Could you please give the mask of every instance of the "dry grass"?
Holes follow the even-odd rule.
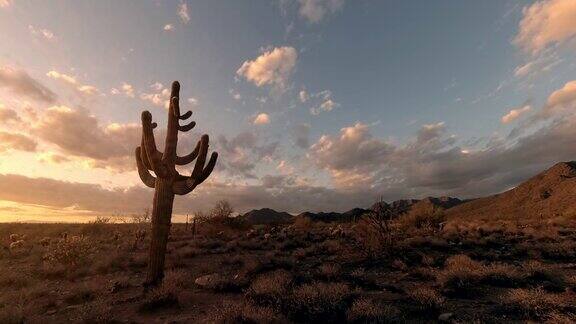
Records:
[[[408,228],[392,223],[395,233],[394,250],[369,254],[358,233],[359,224],[341,224],[343,234],[333,235],[334,226],[317,223],[256,227],[252,230],[227,225],[198,223],[195,236],[181,224],[173,224],[168,249],[165,280],[162,286],[146,292],[141,286],[146,268],[148,236],[133,245],[141,224],[55,225],[0,224],[0,244],[5,246],[10,234],[17,233],[28,237],[23,249],[16,252],[0,250],[0,323],[39,322],[82,322],[99,323],[127,319],[137,322],[217,322],[226,323],[249,322],[341,322],[372,323],[436,321],[440,312],[453,312],[455,322],[497,322],[504,314],[510,322],[534,321],[567,323],[573,321],[576,270],[571,264],[569,249],[576,240],[576,226],[564,223],[540,236],[533,234],[540,228],[530,222],[475,221],[448,223],[441,231],[424,226]],[[217,274],[213,283],[205,286],[194,284],[196,279],[207,274]],[[49,236],[51,243],[44,246],[39,242]],[[100,225],[105,231],[95,230]]]

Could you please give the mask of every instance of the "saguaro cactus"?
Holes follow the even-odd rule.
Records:
[[[195,125],[195,121],[183,126],[179,125],[179,120],[186,120],[192,116],[191,110],[181,115],[179,105],[179,95],[180,85],[176,80],[172,85],[168,115],[168,123],[164,154],[157,150],[153,131],[158,125],[152,122],[152,117],[150,111],[143,111],[142,116],[142,135],[141,146],[136,148],[135,153],[139,176],[145,185],[155,189],[152,214],[152,232],[147,275],[145,285],[152,286],[159,284],[163,278],[166,247],[170,230],[174,196],[189,194],[210,175],[216,163],[218,154],[214,151],[206,165],[206,160],[209,143],[209,135],[203,135],[193,151],[185,156],[177,156],[176,151],[179,131],[186,132],[192,129]],[[190,164],[195,159],[197,160],[190,176],[185,176],[178,173],[175,166]],[[149,171],[154,171],[155,177]]]

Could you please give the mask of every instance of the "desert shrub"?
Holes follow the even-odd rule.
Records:
[[[0,287],[11,288],[24,288],[29,286],[33,280],[28,274],[21,272],[23,271],[8,269],[3,270],[5,271],[0,272]]]
[[[95,297],[94,292],[89,287],[83,286],[85,287],[80,287],[74,290],[67,295],[64,299],[65,302],[70,305],[83,304],[94,299]]]
[[[65,266],[76,267],[86,262],[91,254],[94,252],[94,246],[88,239],[82,236],[74,236],[69,238],[60,240],[55,244],[51,245],[46,253],[45,258],[50,264],[60,264]]]
[[[560,295],[547,293],[542,288],[538,287],[537,288],[525,289],[520,288],[511,290],[504,294],[501,299],[501,303],[510,310],[518,312],[529,318],[544,319],[551,311],[562,309],[565,305],[566,301],[564,297]]]
[[[286,297],[293,280],[292,275],[288,272],[284,270],[277,270],[259,276],[252,282],[247,292],[247,297],[260,304],[279,306],[281,301]]]
[[[440,271],[437,276],[437,279],[441,286],[450,293],[453,293],[464,296],[468,296],[474,292],[477,285],[483,277],[484,273],[484,268],[482,264],[469,258],[468,256],[462,254],[453,256],[447,259],[445,268]]]
[[[391,255],[398,252],[396,249],[396,244],[400,236],[400,233],[393,219],[391,210],[381,201],[371,210],[360,218],[353,231],[354,237],[359,243],[365,253],[372,256],[378,256],[381,254]]]
[[[308,217],[296,217],[293,224],[294,228],[301,230],[307,230],[313,227],[313,221]]]
[[[530,282],[542,285],[548,290],[559,291],[563,291],[566,286],[566,279],[564,275],[551,267],[538,261],[532,260],[523,264],[524,275],[525,279]],[[546,283],[546,285],[542,284]]]
[[[176,285],[176,281],[169,280],[163,282],[161,286],[155,288],[148,292],[144,299],[139,306],[139,311],[144,313],[158,311],[156,310],[167,308],[175,307],[179,306],[178,293],[181,288]]]
[[[122,323],[114,319],[114,312],[111,312],[111,308],[107,305],[105,301],[101,299],[94,300],[94,302],[83,304],[79,309],[77,318],[73,318],[75,321],[88,324],[115,323]]]
[[[0,306],[0,323],[7,324],[25,324],[25,315],[24,310],[22,306]]]
[[[240,302],[236,301],[234,302],[226,301],[222,306],[214,308],[212,312],[210,312],[207,322],[212,323],[232,324],[239,323],[279,323],[284,322],[280,316],[276,314],[275,310],[270,307],[264,307],[246,302]]]
[[[495,286],[504,287],[515,287],[519,285],[523,278],[522,273],[515,267],[511,265],[499,263],[495,263],[483,267],[483,275],[482,282],[488,284]]]
[[[351,307],[347,312],[347,318],[349,322],[354,323],[395,323],[400,321],[401,317],[400,310],[392,305],[381,303],[365,297],[355,300]]]
[[[99,235],[101,234],[109,231],[109,227],[108,226],[111,222],[111,218],[98,216],[95,220],[91,221],[83,226],[81,230],[81,233],[85,235]]]
[[[413,303],[422,311],[427,312],[434,312],[439,310],[444,303],[444,299],[436,290],[429,287],[421,286],[422,287],[417,287],[409,291],[408,296]]]
[[[442,224],[446,219],[445,212],[441,209],[436,208],[431,210],[415,210],[403,215],[399,217],[398,221],[401,227],[408,229],[416,229],[439,230]]]
[[[340,321],[344,318],[346,308],[352,293],[348,285],[343,283],[329,283],[315,282],[317,283],[305,284],[293,290],[290,306],[290,314],[296,321],[315,322],[321,321],[323,322]]]
[[[340,277],[341,273],[341,268],[338,264],[332,263],[326,263],[321,265],[318,269],[319,271],[319,275],[323,278],[330,280],[336,279],[336,278]]]

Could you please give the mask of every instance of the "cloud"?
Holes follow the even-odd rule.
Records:
[[[114,88],[112,88],[110,92],[111,92],[112,95],[116,95],[123,94],[128,97],[133,98],[135,97],[135,91],[132,85],[125,82],[121,85],[120,89]]]
[[[229,89],[229,93],[232,97],[233,98],[236,100],[240,100],[242,99],[242,95],[234,89]]]
[[[330,172],[337,185],[344,187],[356,185],[360,181],[365,181],[375,171],[374,166],[378,165],[385,160],[388,155],[392,154],[395,148],[387,142],[373,138],[369,131],[369,127],[365,124],[357,122],[355,125],[347,127],[341,129],[339,136],[324,135],[314,144],[310,148],[309,154],[317,166]]]
[[[369,188],[373,192],[383,194],[385,199],[407,197],[421,197],[431,195],[457,195],[463,197],[471,197],[495,193],[507,189],[559,161],[572,160],[576,154],[576,148],[571,144],[576,136],[576,114],[571,110],[564,113],[550,116],[552,120],[529,133],[517,138],[511,143],[499,137],[490,138],[483,148],[478,144],[471,148],[462,147],[455,136],[448,134],[444,122],[423,125],[413,139],[402,145],[392,144],[371,135],[367,125],[360,123],[342,129],[339,136],[324,135],[310,147],[308,157],[318,168],[328,171],[336,188]],[[565,94],[557,96],[551,95],[550,103],[564,105],[573,99]]]
[[[286,84],[296,65],[298,55],[296,50],[292,47],[283,46],[285,47],[278,47],[264,52],[258,57],[251,61],[245,61],[236,73],[259,87],[267,85],[277,86],[282,89],[286,86]]]
[[[299,12],[300,16],[306,19],[311,23],[318,23],[324,19],[327,15],[332,14],[338,11],[342,8],[344,4],[344,0],[298,0],[300,5]]]
[[[42,162],[45,162],[54,164],[58,164],[66,162],[68,162],[71,160],[67,157],[51,152],[43,152],[38,154],[38,160]]]
[[[166,24],[163,28],[164,31],[172,31],[174,30],[174,26],[171,24]]]
[[[528,53],[537,54],[546,48],[552,45],[561,44],[573,38],[576,34],[576,2],[572,0],[551,0],[547,1],[538,1],[528,6],[523,9],[523,16],[519,25],[519,31],[514,40],[514,43]]]
[[[40,37],[50,41],[55,41],[56,37],[53,32],[47,29],[43,28],[37,28],[32,25],[28,26],[30,32],[33,36]]]
[[[256,178],[253,172],[257,164],[263,161],[274,157],[279,143],[275,141],[268,141],[260,137],[255,132],[247,131],[238,134],[230,139],[222,135],[218,137],[217,146],[216,150],[218,150],[220,154],[219,166],[233,176],[241,176],[247,178]]]
[[[524,106],[514,109],[511,110],[505,115],[501,118],[501,122],[504,124],[508,124],[517,119],[523,114],[528,112],[532,109],[530,105],[524,105]]]
[[[179,4],[177,13],[180,18],[180,20],[183,22],[181,23],[187,24],[190,20],[189,12],[187,3],[183,1]]]
[[[88,158],[93,160],[90,165],[94,167],[108,167],[117,171],[128,171],[134,169],[132,158],[134,149],[140,141],[140,127],[136,124],[110,124],[106,126],[100,124],[96,117],[89,114],[85,109],[74,109],[64,106],[53,106],[45,111],[41,119],[33,126],[32,133],[42,140],[55,145],[67,155]]]
[[[265,113],[261,113],[257,115],[253,122],[256,125],[261,125],[270,123],[270,119],[268,114]]]
[[[156,82],[149,87],[155,92],[147,93],[141,93],[140,98],[153,104],[160,107],[168,108],[169,104],[170,96],[170,89],[164,87],[163,83]]]
[[[7,109],[4,105],[0,104],[0,123],[5,123],[3,124],[10,123],[19,122],[22,120],[21,119],[18,115],[15,110],[8,108]]]
[[[52,70],[45,74],[50,78],[61,81],[66,84],[70,86],[83,95],[90,96],[96,95],[100,93],[99,89],[93,86],[89,85],[80,84],[74,76],[72,76]]]
[[[12,5],[12,0],[0,0],[0,8],[6,8]]]
[[[340,104],[336,102],[332,99],[332,92],[329,90],[325,90],[308,96],[308,100],[316,103],[310,110],[311,114],[318,115],[322,112],[327,112],[331,111],[335,108],[340,106]]]
[[[12,68],[7,66],[0,67],[0,88],[5,88],[14,94],[24,96],[39,101],[49,103],[54,103],[57,97],[55,93],[54,93],[36,80],[29,76],[25,71]]]
[[[15,133],[11,133],[0,131],[0,152],[4,152],[10,150],[17,150],[29,152],[34,152],[37,147],[37,142],[30,138],[24,135]]]
[[[571,109],[572,110],[576,109],[576,80],[573,80],[566,83],[562,88],[555,91],[548,97],[545,107],[543,111],[545,115],[549,116],[555,112]]]
[[[344,211],[357,206],[367,207],[377,198],[364,191],[353,191],[335,190],[322,187],[301,185],[289,185],[283,184],[268,188],[262,185],[253,185],[211,182],[207,181],[196,189],[193,194],[180,197],[174,202],[174,213],[188,213],[192,210],[207,210],[224,197],[232,204],[237,211],[244,212],[257,206],[265,206],[294,213],[298,213],[306,210],[317,211]],[[5,174],[0,174],[0,200],[10,201],[25,204],[31,204],[62,209],[71,208],[109,215],[115,213],[121,214],[139,212],[151,206],[153,190],[141,187],[119,188],[108,189],[96,184],[76,183],[44,178],[31,178],[19,175]]]
[[[299,93],[299,99],[301,103],[305,103],[306,102],[309,100],[309,95],[305,90],[301,90]]]

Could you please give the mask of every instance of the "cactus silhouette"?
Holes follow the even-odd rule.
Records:
[[[162,281],[164,274],[164,265],[166,249],[171,223],[174,196],[188,194],[204,181],[211,173],[216,163],[218,154],[214,151],[206,165],[206,160],[209,143],[209,135],[203,135],[193,151],[185,156],[177,156],[177,150],[178,132],[186,132],[192,129],[195,125],[193,121],[183,126],[179,125],[179,120],[185,120],[191,117],[193,112],[189,111],[184,114],[180,115],[179,98],[180,85],[176,80],[172,85],[168,115],[168,123],[164,154],[157,150],[154,135],[154,129],[158,125],[152,122],[152,114],[146,110],[142,114],[142,135],[141,146],[136,148],[135,153],[139,176],[145,185],[155,189],[151,222],[152,230],[147,274],[145,286],[156,286]],[[185,176],[178,173],[175,167],[192,163],[196,158],[196,163],[190,176]],[[155,177],[149,172],[153,170]]]

